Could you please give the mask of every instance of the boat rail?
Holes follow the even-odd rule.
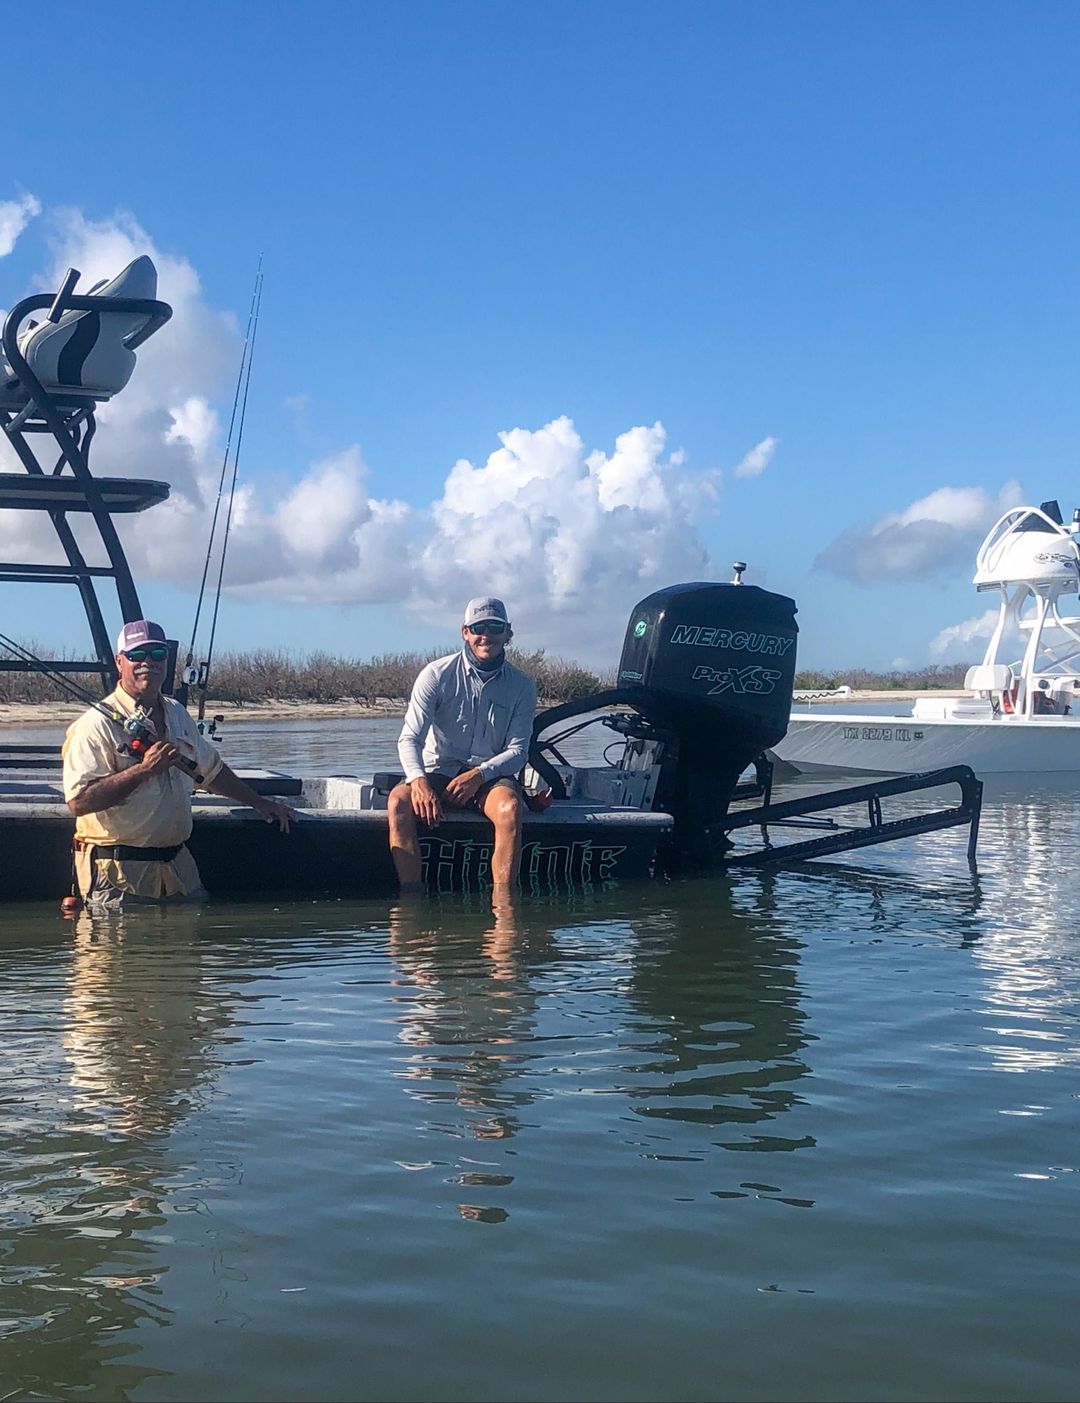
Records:
[[[724,857],[724,867],[760,867],[798,862],[957,826],[969,825],[967,856],[971,865],[975,860],[984,785],[966,764],[910,775],[901,775],[727,814],[723,827],[726,832],[757,826],[761,828],[763,847],[751,852],[732,850]],[[881,800],[953,784],[960,787],[960,802],[952,807],[888,820],[883,815]],[[833,830],[822,837],[778,845],[772,843],[767,830],[777,826],[827,826]],[[813,815],[862,803],[867,805],[867,824],[843,829],[832,819],[816,820]]]

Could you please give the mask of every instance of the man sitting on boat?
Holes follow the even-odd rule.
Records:
[[[79,891],[90,910],[122,910],[127,905],[203,896],[199,872],[186,844],[192,830],[192,793],[196,786],[248,806],[286,833],[296,813],[287,805],[261,797],[224,764],[215,747],[201,734],[186,708],[161,692],[166,673],[168,650],[163,629],[153,621],[141,620],[125,624],[117,639],[115,659],[120,679],[118,687],[101,703],[91,707],[69,727],[63,748],[65,800],[76,818],[75,867]],[[144,725],[133,732],[124,727],[136,715]]]
[[[422,878],[416,821],[435,828],[443,816],[443,808],[479,810],[493,823],[495,838],[490,870],[497,895],[517,880],[520,858],[523,805],[519,774],[526,762],[536,707],[536,685],[505,658],[505,647],[513,636],[503,600],[481,596],[468,602],[461,631],[463,649],[425,665],[415,682],[397,748],[406,780],[391,791],[388,802],[390,847],[402,891],[417,890]]]

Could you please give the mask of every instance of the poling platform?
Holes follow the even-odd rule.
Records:
[[[0,561],[0,582],[69,582],[77,587],[90,630],[97,665],[91,669],[62,659],[48,663],[57,672],[97,671],[107,691],[117,680],[110,638],[94,581],[113,579],[123,622],[142,617],[137,590],[113,521],[115,512],[138,512],[167,499],[168,484],[138,480],[96,479],[91,472],[89,456],[96,429],[96,407],[122,391],[135,368],[137,349],[169,320],[172,308],[157,299],[157,272],[150,258],[142,255],[111,279],[97,283],[85,294],[75,294],[80,273],[70,268],[57,292],[22,298],[8,314],[1,333],[5,361],[0,370],[0,425],[26,474],[0,474],[0,509],[45,512],[52,522],[64,560],[45,563]],[[67,517],[69,512],[89,513],[96,526],[106,564],[88,564]],[[0,659],[0,671],[26,671],[30,667],[24,659]],[[46,313],[42,322],[31,319],[38,312]]]

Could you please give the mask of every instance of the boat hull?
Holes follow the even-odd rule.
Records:
[[[250,810],[196,807],[190,846],[206,888],[214,896],[238,899],[307,899],[393,895],[397,886],[388,846],[386,812],[306,812],[288,835],[256,818]],[[569,806],[525,819],[521,879],[524,889],[650,877],[659,844],[671,832],[671,818],[663,814]],[[63,806],[38,804],[0,811],[0,901],[59,899],[72,888],[72,818]],[[420,838],[426,885],[433,891],[475,891],[490,883],[491,824],[478,815],[448,815],[437,830]]]
[[[842,714],[826,716],[793,716],[786,737],[772,749],[777,757],[800,771],[834,771],[893,774],[918,773],[959,764],[969,765],[977,774],[1080,772],[1080,717],[1043,717],[1015,720],[1002,719],[964,720]]]

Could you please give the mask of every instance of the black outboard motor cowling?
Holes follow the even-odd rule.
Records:
[[[749,584],[689,583],[658,590],[639,603],[631,615],[617,675],[617,690],[646,718],[676,735],[678,758],[655,800],[655,807],[673,813],[676,857],[691,865],[709,864],[726,842],[720,825],[741,772],[766,748],[783,738],[789,723],[795,667],[797,630],[795,601]]]

